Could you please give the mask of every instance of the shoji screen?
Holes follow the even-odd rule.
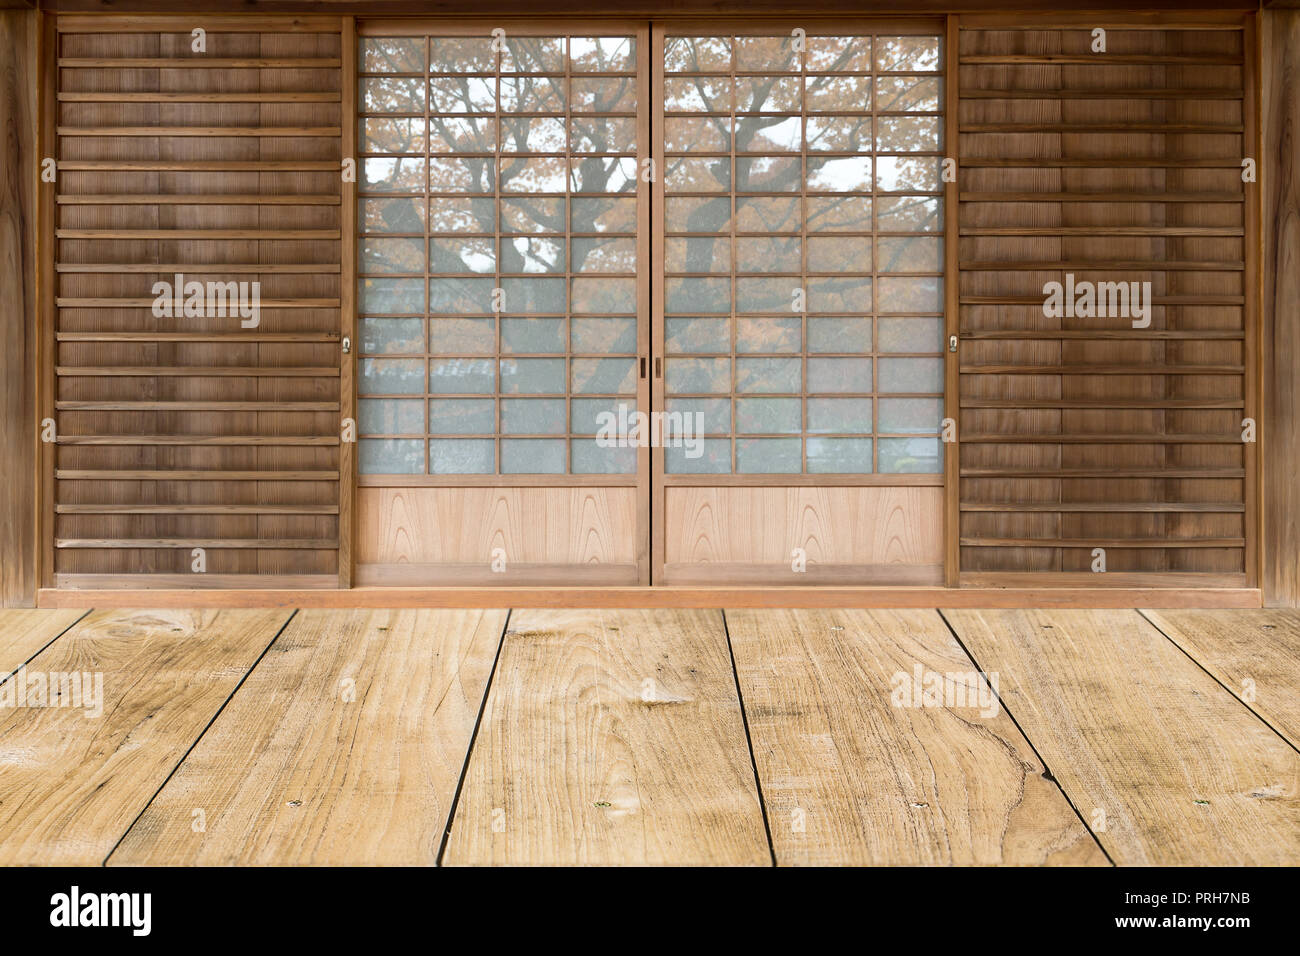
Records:
[[[1198,15],[1126,22],[1095,15],[1040,23],[1031,18],[960,18],[960,78],[961,567],[963,584],[1003,583],[1003,572],[1043,572],[1095,586],[1117,583],[1245,584],[1252,572],[1253,444],[1243,441],[1243,419],[1253,417],[1253,215],[1242,163],[1254,151],[1251,43],[1241,17]],[[1150,323],[1128,315],[1046,317],[1044,283],[1071,281],[1075,283],[1150,282]]]
[[[54,383],[45,409],[58,425],[53,454],[53,583],[62,586],[330,586],[339,584],[340,421],[341,25],[337,18],[130,18],[60,17],[56,42],[57,99],[50,119],[58,163],[53,290]],[[216,315],[208,283],[260,283],[260,319]],[[154,283],[175,281],[204,283],[194,314],[158,315]],[[194,28],[207,30],[203,50],[197,50]]]

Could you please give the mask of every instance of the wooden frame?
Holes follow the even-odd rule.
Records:
[[[1188,595],[1206,594],[1208,600],[1250,600],[1270,558],[1261,551],[1266,539],[1261,496],[1261,446],[1266,433],[1259,352],[1265,332],[1259,318],[1263,269],[1261,190],[1251,189],[1244,204],[1243,416],[1257,420],[1259,441],[1244,448],[1243,573],[1157,573],[1111,574],[1103,581],[1069,571],[960,574],[961,455],[960,353],[944,352],[945,415],[957,422],[959,443],[945,449],[943,477],[908,476],[906,482],[863,475],[834,483],[849,486],[944,485],[944,583],[972,597],[997,594],[984,588],[1066,588],[1106,603],[1158,583],[1171,600],[1196,600]],[[1243,142],[1262,162],[1263,132],[1260,121],[1260,38],[1254,14],[1207,12],[1196,13],[1032,14],[948,14],[945,34],[944,152],[958,157],[959,31],[964,28],[1033,29],[1044,27],[1090,27],[1099,22],[1116,29],[1164,29],[1176,26],[1243,31]],[[173,16],[46,15],[43,23],[42,155],[52,155],[61,130],[56,125],[58,70],[54,45],[60,32],[110,33],[120,29],[165,30],[178,23]],[[41,339],[38,403],[40,418],[55,416],[54,351],[56,187],[42,184],[40,194],[39,276]],[[650,518],[641,538],[639,564],[647,570],[664,568],[663,495],[667,486],[706,487],[717,482],[709,476],[665,476],[661,449],[643,450],[636,490],[640,509]],[[54,591],[55,447],[42,443],[39,456],[38,575],[42,605],[99,593],[95,591]],[[356,125],[348,121],[357,86],[347,78],[351,60],[354,67],[356,45],[345,40],[351,35],[397,35],[435,21],[440,29],[483,20],[367,19],[359,22],[345,16],[343,23],[341,142],[344,156],[355,155]],[[340,446],[339,485],[338,587],[346,589],[353,583],[355,488],[405,485],[356,475],[356,445]],[[640,309],[649,309],[655,320],[640,329],[639,353],[650,361],[650,375],[638,381],[638,401],[643,408],[662,408],[663,270],[655,267],[652,292],[639,285]],[[959,333],[959,184],[944,185],[945,338]],[[342,334],[356,340],[355,279],[355,184],[343,188],[340,308]],[[262,16],[203,17],[233,32],[312,30],[340,18]],[[659,175],[653,195],[642,189],[638,217],[651,216],[656,228],[637,236],[640,263],[662,263],[664,250],[662,221],[663,183]],[[801,603],[828,600],[892,600],[896,590],[831,588],[822,585],[811,589],[774,589],[770,592]],[[486,476],[448,481],[450,487],[470,487],[491,482],[505,486],[597,485],[601,478],[555,481],[527,476]],[[665,601],[705,599],[697,589],[665,588],[649,591],[610,588],[599,591],[576,589],[570,596],[608,594],[611,600],[631,600],[630,595],[662,594]],[[553,29],[609,28],[610,20],[541,17],[518,21],[518,28],[548,32]],[[656,110],[638,131],[639,160],[653,143],[657,170],[663,171],[662,111]],[[356,417],[355,356],[340,362],[340,417]],[[732,476],[737,486],[818,486],[822,480],[811,476]],[[734,21],[684,16],[655,20],[654,35],[661,38],[666,24],[689,23],[693,29],[737,31]],[[640,103],[649,103],[650,74],[662,81],[662,58],[652,56],[651,70],[641,69]],[[325,582],[275,573],[263,576],[268,587],[293,581],[294,586],[317,587]],[[166,581],[159,575],[156,584],[190,595],[180,580]],[[226,591],[213,580],[213,600],[247,592]],[[745,595],[745,588],[711,589],[708,595]],[[434,602],[442,600],[437,589],[418,592]],[[76,587],[94,586],[95,581],[80,575]],[[528,597],[528,592],[503,590],[495,594]],[[367,601],[370,589],[348,591]],[[121,577],[114,585],[129,588],[130,577]],[[771,24],[745,25],[757,33]],[[811,14],[798,20],[805,25],[816,19]],[[653,51],[652,44],[643,40],[642,51]],[[63,238],[75,238],[76,231],[65,231]],[[1115,589],[1100,595],[1098,587]]]

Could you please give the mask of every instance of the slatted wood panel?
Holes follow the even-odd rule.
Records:
[[[124,18],[108,33],[101,18],[62,18],[57,38],[55,281],[54,415],[58,426],[53,511],[56,585],[132,584],[139,575],[186,575],[195,584],[252,585],[291,575],[298,586],[339,583],[342,227],[341,127],[341,21],[337,18],[262,20],[252,29],[233,20],[200,18],[175,26]],[[261,282],[261,324],[242,329],[239,317],[155,317],[152,308],[157,280],[172,282],[177,272],[190,282]],[[193,547],[207,548],[207,574],[190,574]],[[192,27],[207,29],[206,53],[192,50]]]
[[[964,584],[996,584],[1003,572],[1042,572],[1096,585],[1130,583],[1157,571],[1164,583],[1242,584],[1252,577],[1253,446],[1243,444],[1241,422],[1253,409],[1253,217],[1240,163],[1253,149],[1250,37],[1242,18],[1216,15],[1145,22],[960,18],[959,38],[960,494],[960,561]],[[1134,329],[1131,317],[1048,318],[1043,309],[1045,282],[1065,282],[1068,273],[1078,282],[1151,282],[1150,327]],[[1107,575],[1089,573],[1096,547],[1105,548]],[[1106,52],[1092,52],[1092,28],[1106,29]]]

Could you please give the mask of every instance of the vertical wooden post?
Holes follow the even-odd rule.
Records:
[[[32,463],[36,459],[37,277],[36,247],[39,165],[39,123],[38,114],[40,13],[26,9],[0,9],[0,180],[0,360],[5,364],[0,374],[0,459],[3,463],[5,486],[0,497],[0,607],[33,606],[37,584],[37,475]]]
[[[1263,60],[1262,66],[1263,150],[1257,161],[1264,212],[1263,235],[1260,369],[1263,387],[1261,472],[1263,519],[1263,563],[1261,581],[1267,606],[1300,606],[1300,473],[1295,465],[1300,458],[1300,149],[1300,8],[1270,7],[1262,12]]]
[[[357,344],[356,300],[357,294],[357,186],[355,181],[341,183],[341,213],[340,332],[352,345],[346,354],[340,353],[340,400],[341,418],[356,421],[355,375]],[[356,459],[357,443],[344,441],[339,446],[339,467],[340,471],[338,527],[339,541],[338,562],[339,588],[351,588],[353,578],[356,493]],[[357,42],[355,17],[343,17],[341,33],[340,109],[341,157],[356,159],[357,111],[356,107],[357,73]]]
[[[944,416],[958,424],[957,441],[943,445],[944,459],[945,514],[943,523],[945,584],[949,587],[958,587],[960,574],[960,479],[959,456],[960,430],[960,396],[959,353],[949,347],[953,337],[960,338],[959,293],[959,234],[958,230],[959,184],[955,180],[944,184],[944,271],[945,313]],[[954,159],[958,157],[959,117],[959,19],[957,15],[948,15],[945,42],[945,92],[943,103],[945,157]],[[958,162],[957,179],[962,175]]]

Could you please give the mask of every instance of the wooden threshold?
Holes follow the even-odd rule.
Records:
[[[546,608],[758,608],[1218,608],[1261,608],[1262,592],[1256,588],[1058,587],[1024,588],[864,587],[471,587],[445,588],[361,587],[351,589],[241,588],[149,588],[144,580],[135,588],[73,590],[46,588],[37,591],[38,608],[114,608],[137,607],[174,608],[238,607],[322,608],[489,607]]]

